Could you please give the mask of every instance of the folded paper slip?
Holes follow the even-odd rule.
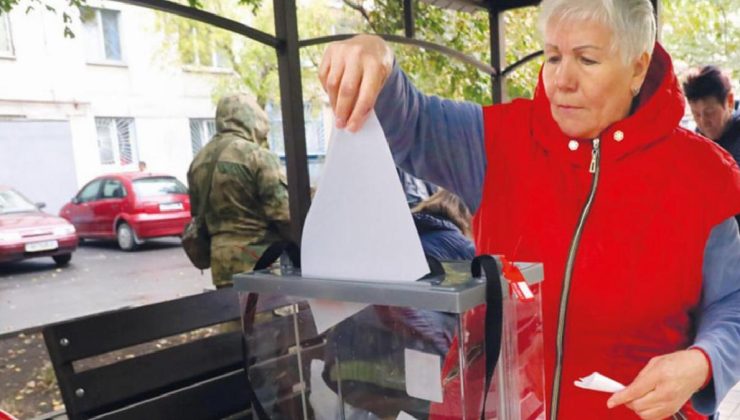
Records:
[[[585,389],[604,392],[613,393],[623,390],[626,387],[620,383],[597,372],[595,372],[588,376],[581,378],[574,382],[575,386]]]

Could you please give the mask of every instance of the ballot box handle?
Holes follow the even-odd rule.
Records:
[[[484,419],[485,413],[486,399],[494,371],[500,354],[502,341],[503,317],[503,295],[499,267],[495,258],[490,255],[481,255],[474,258],[471,264],[471,273],[473,277],[480,278],[482,274],[485,274],[486,282],[486,305],[485,328],[485,352],[486,372],[481,419]]]

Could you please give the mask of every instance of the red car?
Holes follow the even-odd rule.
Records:
[[[44,207],[43,203],[35,204],[16,191],[8,187],[0,186],[0,262],[11,262],[30,258],[51,256],[59,267],[68,264],[78,244],[78,239],[74,226],[62,218],[44,213],[40,209]]]
[[[170,236],[181,236],[185,226],[190,220],[190,202],[187,188],[174,177],[169,175],[137,172],[102,175],[85,185],[71,201],[62,208],[60,215],[71,222],[75,227],[80,238],[85,239],[116,239],[120,248],[126,251],[132,251],[146,239]]]

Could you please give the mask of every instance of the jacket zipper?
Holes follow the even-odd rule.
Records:
[[[589,173],[593,174],[590,192],[587,200],[581,212],[578,224],[574,233],[569,250],[562,289],[558,317],[558,321],[556,341],[556,361],[551,400],[550,420],[557,420],[562,372],[562,364],[564,351],[563,347],[564,341],[566,315],[572,276],[573,267],[584,227],[586,221],[589,215],[595,196],[598,184],[600,171],[600,141],[597,137],[593,142],[592,156],[589,168]]]

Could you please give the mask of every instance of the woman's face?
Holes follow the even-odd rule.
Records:
[[[639,89],[642,84],[649,60],[647,52],[632,64],[624,64],[619,54],[611,50],[612,33],[610,29],[600,23],[593,21],[576,21],[552,19],[546,26],[545,35],[545,63],[543,69],[543,77],[546,93],[551,103],[551,113],[562,131],[571,138],[595,138],[611,124],[624,118],[628,115],[633,96],[632,89]]]

